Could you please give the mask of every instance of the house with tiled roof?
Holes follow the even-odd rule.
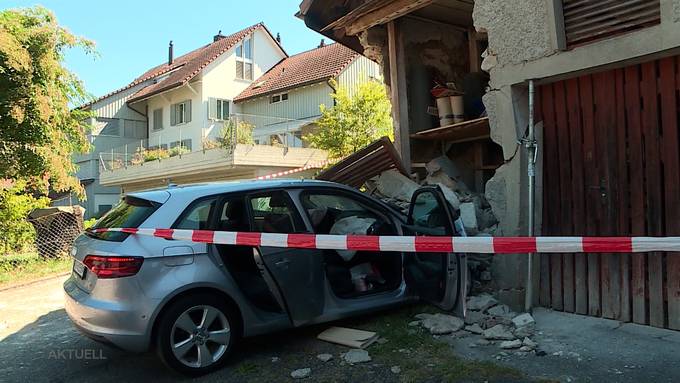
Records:
[[[79,175],[88,195],[87,216],[99,215],[116,203],[121,193],[165,185],[233,179],[244,179],[321,163],[328,155],[323,151],[306,147],[302,139],[304,129],[313,129],[315,120],[319,117],[321,104],[333,106],[331,79],[343,84],[358,82],[360,77],[379,77],[378,65],[339,44],[326,45],[289,57],[276,37],[261,23],[229,35],[216,34],[210,43],[179,56],[174,55],[175,46],[170,42],[167,60],[138,76],[128,84],[82,107],[94,111],[92,139],[96,151],[77,157],[80,168]]]
[[[375,62],[340,44],[322,44],[317,48],[291,56],[276,65],[242,91],[233,101],[242,115],[255,126],[253,134],[256,142],[261,144],[284,143],[290,146],[307,146],[302,137],[313,132],[316,127],[314,123],[320,116],[320,105],[333,106],[331,94],[335,91],[334,86],[345,86],[351,93],[361,82],[373,79],[379,79],[381,75],[379,67]]]

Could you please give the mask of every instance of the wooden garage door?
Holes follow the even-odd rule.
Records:
[[[623,235],[680,236],[680,159],[679,148],[680,62],[674,57],[543,85],[539,89],[537,120],[544,122],[544,200],[543,235],[583,235],[600,236]],[[680,253],[647,253],[643,254],[561,254],[541,256],[540,301],[542,305],[560,310],[676,329],[680,329]]]

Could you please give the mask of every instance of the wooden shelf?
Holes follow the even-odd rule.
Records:
[[[489,117],[483,117],[475,119],[422,131],[409,135],[413,139],[433,141],[445,141],[454,143],[472,141],[484,139],[490,137]]]

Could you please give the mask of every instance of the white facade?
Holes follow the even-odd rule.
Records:
[[[236,45],[205,67],[199,75],[190,81],[187,85],[154,95],[146,99],[132,103],[132,107],[148,110],[149,121],[148,134],[148,147],[163,147],[170,148],[172,144],[182,141],[186,144],[190,140],[190,150],[195,150],[201,146],[204,138],[217,136],[222,128],[222,121],[209,118],[209,100],[213,98],[228,101],[230,106],[230,113],[236,112],[235,107],[232,100],[254,81],[252,80],[238,79],[236,73]],[[252,78],[256,79],[287,56],[264,29],[258,28],[248,37],[251,41],[253,72]],[[171,109],[173,104],[187,101],[191,101],[191,121],[171,125]],[[162,109],[162,129],[155,130],[154,110]]]
[[[302,133],[307,134],[305,127],[311,127],[320,116],[320,104],[330,108],[335,104],[331,94],[335,91],[328,80],[279,92],[269,93],[259,97],[237,103],[237,106],[244,119],[255,125],[254,136],[257,143],[268,144],[274,136],[282,143],[295,147],[299,147],[305,145],[300,139]],[[358,56],[334,79],[338,85],[347,88],[351,96],[360,83],[370,80],[382,81],[382,75],[379,65],[363,56]],[[286,94],[286,99],[273,103],[272,96]]]

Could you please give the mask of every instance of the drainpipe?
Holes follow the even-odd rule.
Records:
[[[535,93],[534,84],[534,80],[529,80],[529,94],[528,107],[529,111],[528,122],[528,135],[525,141],[525,146],[527,150],[528,162],[527,172],[528,178],[528,236],[534,236],[535,220],[535,166],[537,154],[537,143],[535,138],[534,121],[534,99]],[[527,277],[525,293],[525,311],[530,312],[533,302],[533,253],[529,253],[527,265]]]

